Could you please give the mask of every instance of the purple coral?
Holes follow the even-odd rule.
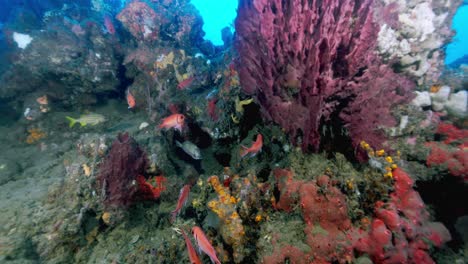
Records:
[[[246,93],[255,95],[266,117],[281,125],[292,137],[293,142],[297,143],[298,136],[302,136],[301,144],[304,149],[311,146],[316,151],[320,144],[320,128],[334,116],[339,117],[347,128],[354,144],[364,139],[374,146],[380,146],[384,139],[384,135],[380,129],[382,125],[393,125],[395,121],[390,113],[390,107],[410,99],[409,93],[412,83],[394,72],[389,66],[383,64],[374,52],[379,26],[373,21],[372,0],[357,1],[347,0],[302,1],[298,0],[285,1],[277,0],[240,0],[236,25],[237,36],[236,45],[239,55],[238,69],[242,86]]]
[[[124,134],[119,134],[112,145],[110,151],[102,164],[97,178],[100,188],[103,190],[104,202],[107,206],[125,207],[129,205],[135,200],[135,196],[138,190],[138,186],[136,180],[138,175],[144,175],[148,165],[148,160],[146,154],[138,145],[135,140],[126,133]]]

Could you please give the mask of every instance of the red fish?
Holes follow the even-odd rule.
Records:
[[[192,233],[195,239],[200,250],[207,254],[210,258],[213,263],[218,264],[222,264],[219,260],[216,255],[216,252],[201,228],[195,225],[192,229]]]
[[[114,35],[116,32],[115,28],[111,19],[108,15],[105,15],[104,18],[104,24],[106,28],[106,29],[110,34]]]
[[[191,85],[194,80],[194,77],[192,76],[190,77],[189,77],[180,82],[177,87],[180,91],[181,90],[185,89]]]
[[[193,246],[190,240],[187,236],[184,230],[180,229],[181,232],[184,237],[184,238],[188,252],[189,257],[190,261],[191,264],[200,264],[202,263]]]
[[[176,218],[182,208],[186,203],[190,192],[190,185],[186,184],[188,185],[185,185],[181,188],[178,200],[177,205],[175,210],[171,212],[171,219],[172,223]]]
[[[173,128],[182,132],[182,128],[184,125],[185,120],[185,116],[182,114],[173,114],[168,117],[164,119],[163,120],[162,124],[159,125],[159,128],[163,128],[168,129]]]
[[[129,89],[127,89],[126,94],[126,98],[128,105],[128,109],[131,109],[135,107],[136,103],[135,97],[132,94]]]
[[[240,155],[242,157],[243,157],[250,153],[252,157],[256,155],[259,151],[260,152],[263,145],[263,136],[260,134],[258,134],[255,142],[254,142],[250,148],[244,147],[246,146],[241,146],[242,148]]]
[[[214,98],[208,101],[208,103],[207,108],[209,116],[211,117],[213,121],[217,121],[218,119],[217,109],[216,106],[217,100],[218,99]]]

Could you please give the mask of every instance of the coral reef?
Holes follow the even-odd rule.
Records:
[[[190,246],[194,239],[206,252],[201,261],[217,255],[222,263],[432,263],[447,259],[456,263],[468,252],[457,236],[444,248],[454,226],[463,236],[467,210],[459,196],[467,191],[467,99],[463,71],[454,71],[446,79],[459,74],[460,81],[436,82],[444,52],[440,48],[450,35],[448,28],[453,9],[460,1],[328,0],[320,1],[240,0],[235,40],[229,28],[223,30],[224,46],[215,46],[202,39],[202,20],[190,0],[117,1],[91,0],[81,6],[76,2],[45,12],[42,21],[19,16],[17,22],[1,24],[10,64],[7,70],[0,62],[0,105],[6,125],[1,125],[0,142],[5,150],[0,165],[0,262],[89,263],[163,263],[188,262],[187,252],[196,253]],[[101,125],[69,129],[65,116],[78,116],[82,122],[98,115]],[[184,240],[177,233],[195,228],[197,234]],[[415,99],[408,104],[416,83]],[[307,153],[302,150],[314,150],[321,153]]]
[[[233,196],[231,196],[229,189],[223,186],[219,181],[218,176],[211,176],[208,181],[217,193],[218,197],[217,199],[209,201],[208,206],[211,210],[217,214],[221,221],[220,232],[225,242],[233,248],[233,257],[235,263],[241,263],[245,255],[243,247],[245,243],[245,231],[240,217],[236,209],[237,199]]]
[[[348,216],[348,211],[346,203],[346,199],[339,189],[335,187],[327,176],[321,176],[315,181],[302,181],[294,180],[292,171],[281,169],[276,169],[274,173],[280,194],[280,199],[274,204],[275,208],[291,212],[296,206],[300,206],[305,225],[304,232],[306,236],[305,241],[310,249],[300,253],[302,259],[307,263],[313,260],[318,263],[336,261],[344,262],[353,258],[352,247],[352,243],[350,239],[352,229],[351,222]],[[276,248],[273,254],[264,258],[265,263],[282,263],[288,256],[284,249]],[[301,251],[299,251],[293,254],[296,255]]]
[[[272,254],[264,256],[263,260],[267,263],[282,263],[287,258],[298,261],[297,263],[327,263],[335,261],[342,263],[348,262],[356,257],[352,250],[368,253],[375,263],[434,263],[428,253],[432,246],[439,247],[451,239],[450,234],[442,223],[429,221],[429,214],[418,193],[412,187],[414,182],[403,170],[396,168],[393,173],[395,180],[394,187],[395,191],[390,194],[388,202],[379,201],[375,203],[375,218],[371,221],[366,218],[361,218],[361,228],[355,227],[349,217],[348,202],[343,193],[339,190],[328,176],[321,176],[312,181],[294,180],[292,171],[283,169],[275,169],[274,174],[280,194],[279,200],[274,203],[275,208],[291,213],[297,210],[298,205],[304,222],[305,243],[308,247],[298,247],[293,244],[284,244],[273,247]],[[278,233],[280,237],[286,234]]]
[[[385,136],[379,128],[383,126],[390,126],[395,123],[390,113],[391,106],[410,100],[409,90],[413,87],[411,82],[393,72],[389,65],[385,64],[371,51],[375,48],[379,27],[373,20],[372,1],[357,2],[332,0],[322,4],[317,1],[303,2],[296,0],[285,3],[278,1],[253,1],[239,1],[239,13],[236,23],[237,36],[236,47],[240,55],[238,67],[241,82],[244,92],[255,95],[266,117],[281,125],[291,136],[293,141],[300,144],[304,148],[311,147],[318,151],[320,142],[320,129],[324,122],[338,122],[337,118],[342,119],[355,146],[364,138],[374,146],[381,146]],[[301,141],[297,142],[297,137],[302,137]]]
[[[99,173],[97,180],[102,193],[101,194],[106,205],[115,207],[128,206],[134,202],[138,191],[138,186],[132,183],[145,173],[149,162],[144,151],[138,146],[135,140],[126,133],[124,134],[119,134],[113,143],[107,156],[104,160],[99,169]],[[141,182],[141,178],[138,182],[143,186],[147,185]]]
[[[438,142],[434,141],[425,143],[430,150],[426,163],[430,167],[441,167],[446,168],[451,175],[461,177],[465,183],[468,181],[468,152],[467,148],[468,140],[468,131],[465,129],[460,129],[451,124],[444,123],[440,123],[437,129],[436,133],[443,136],[443,142]]]
[[[159,38],[159,28],[161,23],[160,19],[155,12],[149,5],[144,2],[131,2],[118,14],[117,18],[124,26],[133,36],[135,38],[139,40],[148,40],[150,41]]]
[[[451,240],[451,236],[449,232],[442,223],[429,221],[429,214],[425,207],[424,203],[418,193],[412,188],[413,182],[409,175],[399,168],[394,171],[395,183],[395,190],[391,195],[391,200],[385,203],[381,202],[376,203],[376,218],[373,220],[368,233],[356,241],[355,248],[359,251],[368,253],[372,258],[375,263],[435,263],[429,255],[428,251],[431,246],[440,247],[446,242]]]
[[[417,80],[418,84],[423,85],[430,85],[438,82],[443,66],[443,52],[439,49],[447,43],[452,34],[450,27],[452,18],[461,1],[429,1],[425,2],[417,1],[381,1],[377,1],[377,13],[382,17],[380,30],[378,34],[378,51],[381,56],[387,60],[393,60],[399,64],[400,70]]]

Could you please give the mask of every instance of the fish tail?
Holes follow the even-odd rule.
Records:
[[[242,158],[248,154],[249,152],[247,147],[241,145],[240,155],[241,157]]]
[[[77,120],[69,116],[66,116],[66,119],[69,120],[70,124],[69,122],[69,126],[70,128],[74,126],[77,121]]]
[[[175,210],[171,212],[171,216],[170,221],[172,223],[174,223],[178,214],[178,212],[179,211]]]

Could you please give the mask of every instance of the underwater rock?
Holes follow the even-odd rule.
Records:
[[[136,39],[141,40],[153,40],[158,38],[159,33],[160,21],[160,17],[157,16],[155,12],[149,5],[144,2],[130,2],[117,16],[117,18],[124,26]]]
[[[98,24],[89,22],[86,27],[81,27],[85,34],[77,36],[72,30],[73,26],[65,23],[63,18],[61,23],[51,22],[48,26],[55,29],[36,32],[34,39],[29,45],[27,49],[18,50],[15,54],[15,59],[12,63],[11,68],[0,77],[3,84],[0,88],[0,98],[14,98],[19,101],[30,92],[35,90],[39,91],[47,89],[48,95],[59,100],[63,104],[73,104],[75,95],[85,93],[100,93],[113,91],[120,82],[116,77],[119,64],[115,55],[115,51],[110,39],[106,38]]]
[[[464,215],[456,219],[456,223],[455,226],[456,230],[459,234],[464,242],[467,243],[468,243],[468,215]]]
[[[421,1],[417,0],[403,1],[393,0],[387,1],[381,0],[377,0],[375,11],[379,18],[381,18],[381,25],[378,37],[378,53],[386,60],[392,60],[397,62],[404,73],[416,79],[419,85],[436,83],[444,66],[443,57],[439,49],[448,42],[452,35],[450,26],[452,18],[461,1]]]
[[[174,46],[174,42],[178,42],[179,46],[191,48],[198,43],[202,42],[203,33],[202,28],[203,23],[201,18],[190,1],[185,0],[170,4],[159,1],[151,1],[151,3],[139,2],[130,2],[117,16],[117,18],[135,39],[149,43],[158,42],[167,42],[170,46]]]

